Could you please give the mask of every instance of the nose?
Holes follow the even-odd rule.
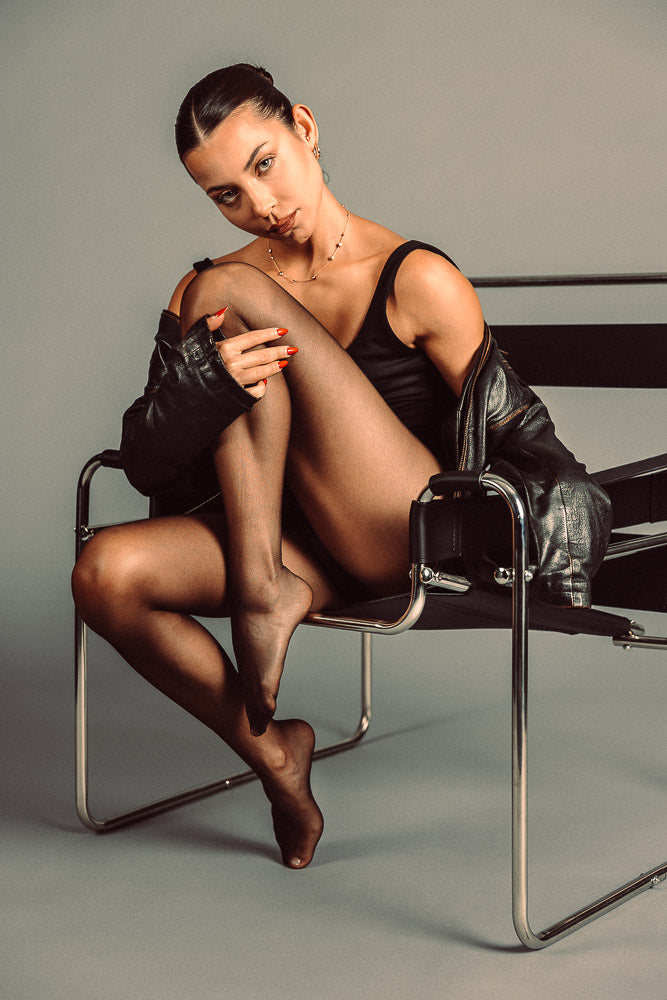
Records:
[[[256,215],[262,218],[268,217],[275,205],[275,201],[270,193],[265,188],[257,187],[250,191],[249,199],[252,210]]]

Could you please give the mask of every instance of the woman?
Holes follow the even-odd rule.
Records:
[[[314,734],[307,722],[273,718],[288,641],[307,612],[339,604],[354,592],[377,594],[406,589],[409,503],[442,466],[483,467],[495,455],[516,473],[516,457],[530,453],[530,469],[517,471],[538,525],[542,505],[551,521],[539,554],[544,594],[558,603],[585,603],[587,582],[601,556],[608,528],[605,499],[555,436],[544,407],[498,357],[471,284],[442,252],[404,239],[381,226],[352,214],[327,189],[320,169],[317,121],[306,105],[291,105],[265,71],[243,64],[212,73],[192,89],[181,106],[176,126],[177,149],[185,168],[229,222],[252,237],[239,251],[199,265],[180,281],[162,318],[145,393],[125,414],[121,450],[129,480],[146,494],[162,493],[162,509],[181,511],[218,493],[222,504],[106,530],[88,543],[74,571],[74,593],[82,618],[148,680],[221,736],[259,776],[271,804],[276,838],[286,865],[299,869],[309,864],[322,831],[323,819],[309,787]],[[565,480],[577,502],[577,525],[586,524],[576,559],[551,523],[562,514]],[[231,617],[236,670],[220,645],[191,615]]]

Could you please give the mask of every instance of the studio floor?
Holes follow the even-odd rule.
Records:
[[[8,672],[3,724],[6,742],[3,820],[1,995],[9,1000],[261,1000],[402,1000],[408,998],[547,1000],[583,995],[588,1000],[657,1000],[664,995],[667,885],[646,892],[543,952],[529,953],[520,946],[512,928],[510,893],[510,703],[507,635],[388,636],[374,643],[374,718],[366,741],[351,751],[315,764],[313,785],[325,816],[325,833],[310,869],[293,873],[280,865],[261,788],[255,782],[131,827],[98,836],[81,827],[74,811],[72,677],[70,664],[35,664],[31,675]],[[663,664],[659,653],[616,650],[605,640],[531,635],[530,778],[531,918],[537,930],[665,859]],[[231,773],[237,767],[226,748],[147,687],[95,639],[91,644],[92,806],[100,816]],[[358,637],[302,628],[293,639],[280,699],[280,714],[308,716],[325,742],[355,728],[358,709]],[[645,615],[647,630],[659,634],[665,618]]]

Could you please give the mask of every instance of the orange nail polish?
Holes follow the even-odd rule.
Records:
[[[217,317],[221,317],[226,312],[227,308],[228,307],[224,307],[213,315]]]
[[[293,347],[291,346],[286,349],[288,355],[293,355],[297,353],[298,352],[298,348],[297,347]]]
[[[282,360],[278,362],[278,364],[279,368],[283,368],[287,366],[288,362],[288,360]]]
[[[278,328],[276,333],[280,336],[282,336],[288,333],[288,330],[284,328]]]

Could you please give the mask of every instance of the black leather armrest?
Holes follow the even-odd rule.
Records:
[[[605,490],[611,499],[613,510],[613,527],[618,528],[647,523],[653,523],[667,519],[667,453],[655,457],[605,470],[594,474],[594,478]]]
[[[95,460],[99,461],[102,466],[108,468],[123,469],[120,452],[114,449],[106,449],[95,456]]]

